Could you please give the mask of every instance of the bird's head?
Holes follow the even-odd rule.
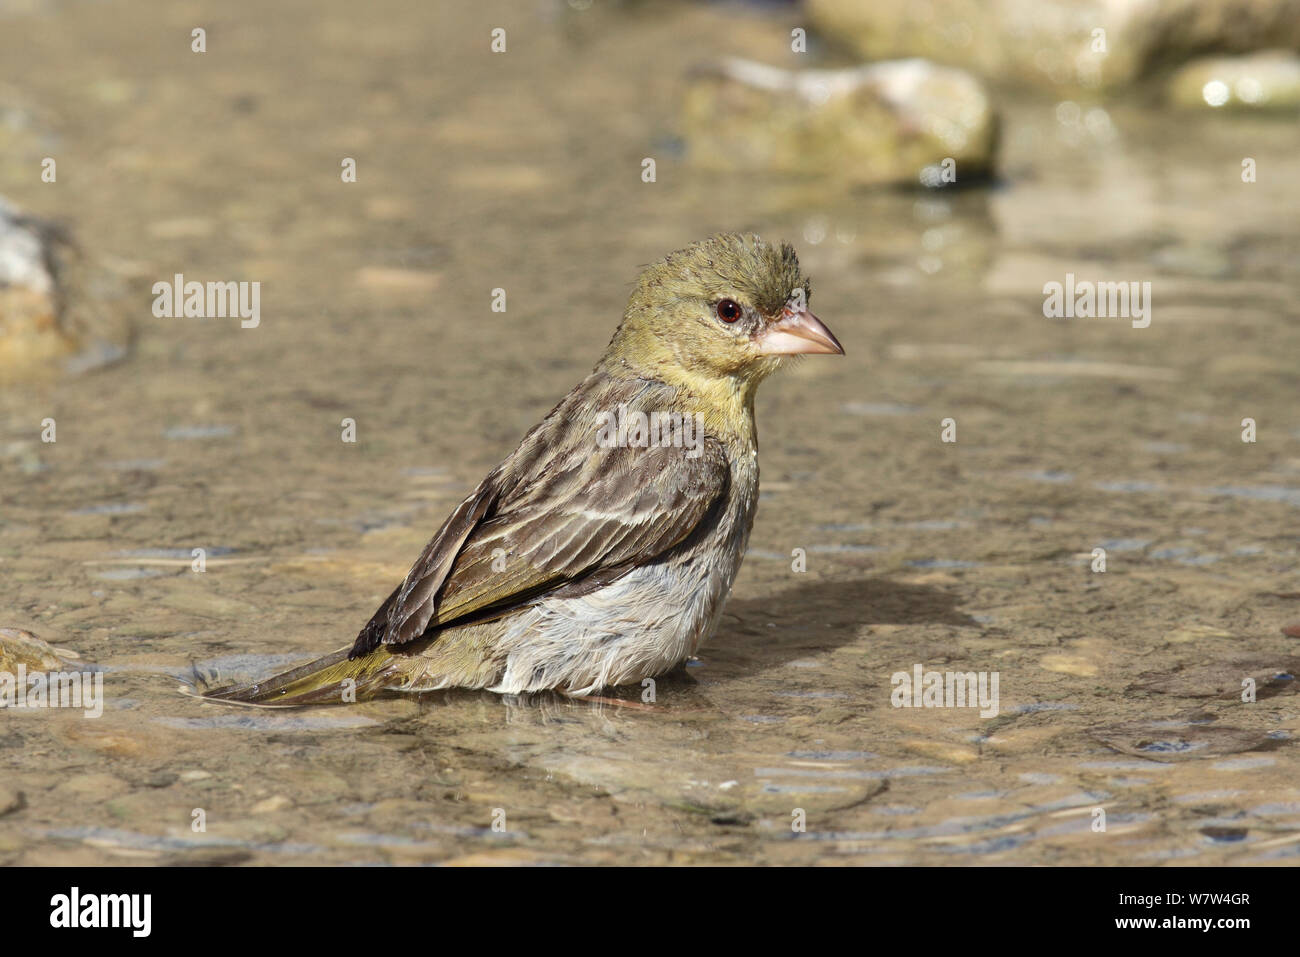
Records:
[[[788,244],[773,246],[754,235],[719,234],[673,253],[643,271],[601,366],[664,379],[702,391],[726,390],[750,396],[754,387],[792,356],[804,354],[843,354],[842,347],[822,322],[808,310],[811,283],[802,275],[794,249]]]

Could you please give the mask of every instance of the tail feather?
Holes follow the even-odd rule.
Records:
[[[389,686],[395,677],[390,653],[381,648],[364,657],[348,660],[350,648],[344,648],[285,672],[255,682],[221,687],[205,693],[200,697],[224,702],[286,707],[315,704],[334,704],[372,697]]]

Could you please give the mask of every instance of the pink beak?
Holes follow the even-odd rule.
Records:
[[[828,328],[814,315],[809,311],[793,312],[787,309],[779,320],[764,331],[755,340],[761,353],[775,355],[816,354],[844,354],[844,349]]]

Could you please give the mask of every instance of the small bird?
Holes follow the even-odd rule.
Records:
[[[351,646],[264,681],[211,691],[207,698],[256,704],[295,705],[359,700],[384,691],[422,692],[462,687],[514,694],[551,690],[578,697],[667,672],[692,655],[715,629],[746,550],[759,494],[754,398],[757,385],[797,354],[844,354],[838,340],[807,307],[811,289],[788,242],[776,247],[753,235],[720,234],[673,253],[642,271],[620,324],[596,368],[553,409],[454,511],[434,536],[406,576],[363,628]]]

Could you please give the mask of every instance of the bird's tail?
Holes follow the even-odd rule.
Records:
[[[395,678],[393,656],[383,647],[351,661],[348,657],[350,648],[344,648],[295,668],[259,681],[222,687],[200,694],[206,699],[235,703],[269,706],[294,706],[316,704],[350,703],[372,697],[390,686]]]

